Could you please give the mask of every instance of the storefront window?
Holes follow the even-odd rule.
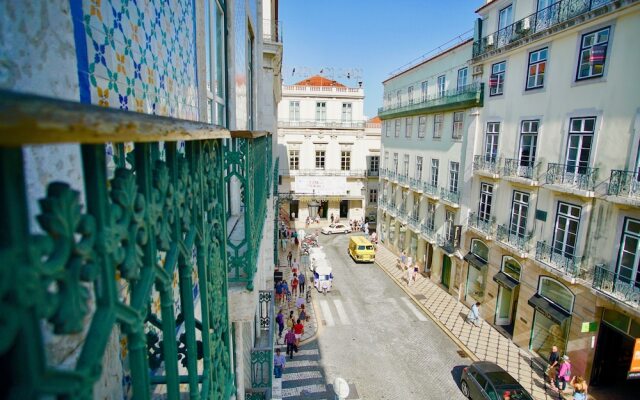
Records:
[[[541,277],[538,292],[538,294],[546,299],[550,302],[566,310],[568,313],[572,313],[574,299],[574,295],[569,289],[559,282],[549,277]]]
[[[489,249],[487,245],[486,245],[481,241],[477,239],[473,239],[471,243],[471,247],[470,251],[477,257],[483,260],[483,261],[488,262],[489,253]]]
[[[557,346],[560,354],[564,354],[566,347],[566,340],[570,323],[570,318],[565,319],[561,324],[553,320],[538,310],[535,311],[530,348],[545,359],[548,359],[552,346]]]
[[[467,282],[467,295],[478,301],[482,302],[484,298],[485,291],[487,270],[486,266],[482,267],[477,266],[473,263],[469,263],[468,277]]]
[[[512,278],[516,281],[520,280],[521,267],[519,263],[513,258],[508,256],[504,256],[503,259],[502,271],[507,275]]]

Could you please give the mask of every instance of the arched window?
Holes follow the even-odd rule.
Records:
[[[485,243],[478,239],[473,239],[471,243],[471,246],[470,251],[477,257],[483,260],[485,263],[488,262],[489,253],[489,249],[487,245]]]
[[[509,256],[504,256],[502,262],[502,272],[517,281],[520,281],[521,267],[520,263],[514,258]]]
[[[570,289],[560,282],[548,276],[541,276],[539,281],[538,294],[547,300],[563,309],[571,315],[574,303],[575,296]]]

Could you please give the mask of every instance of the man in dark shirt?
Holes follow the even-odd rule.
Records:
[[[291,360],[292,358],[293,360],[293,354],[295,349],[296,337],[293,328],[290,328],[290,329],[285,336],[285,342],[287,346],[287,355],[289,355]]]
[[[550,354],[549,357],[548,361],[549,365],[547,369],[547,377],[551,376],[552,375],[548,372],[552,370],[553,369],[556,373],[558,368],[560,358],[557,346],[554,345]],[[553,376],[557,375],[554,372]]]

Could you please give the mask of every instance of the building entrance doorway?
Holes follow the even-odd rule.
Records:
[[[328,201],[321,201],[320,203],[320,207],[318,211],[319,217],[325,219],[327,218],[328,208]]]
[[[428,278],[430,276],[432,263],[433,247],[431,243],[427,242],[425,244],[424,267],[424,271]]]
[[[345,219],[348,218],[349,206],[349,201],[347,200],[341,200],[340,203],[339,212],[339,216],[341,219]]]
[[[290,216],[292,220],[294,220],[299,217],[299,201],[297,200],[291,200],[290,203]]]
[[[441,280],[441,284],[448,289],[450,288],[451,265],[451,260],[449,256],[444,255],[443,257],[442,268]]]
[[[519,291],[519,285],[512,289],[503,285],[499,285],[496,309],[496,316],[495,323],[502,329],[506,331],[512,337],[515,321],[516,307]]]

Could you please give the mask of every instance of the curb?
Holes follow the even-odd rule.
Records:
[[[455,335],[427,308],[421,303],[415,297],[404,284],[394,276],[376,259],[375,264],[389,276],[411,299],[426,314],[463,352],[473,361],[480,361],[480,359]]]

